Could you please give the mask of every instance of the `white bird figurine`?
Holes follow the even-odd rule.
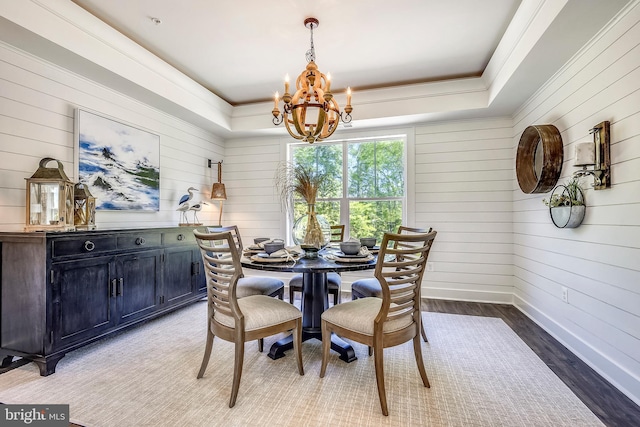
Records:
[[[187,191],[188,194],[183,195],[179,201],[179,207],[175,210],[181,212],[181,224],[189,225],[188,219],[186,213],[190,208],[190,201],[193,197],[193,191],[197,191],[197,189],[193,187],[189,187]]]
[[[192,225],[202,225],[199,221],[197,217],[197,212],[201,211],[203,207],[203,205],[208,205],[206,202],[202,201],[199,202],[194,204],[190,206],[188,210],[193,211],[194,219],[194,224]]]

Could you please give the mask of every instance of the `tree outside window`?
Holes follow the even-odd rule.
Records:
[[[292,155],[291,161],[309,168],[327,173],[331,180],[326,191],[318,196],[316,211],[326,217],[330,224],[346,224],[345,236],[358,238],[363,237],[376,237],[380,242],[385,231],[395,232],[402,223],[405,204],[405,137],[392,137],[371,140],[345,141],[307,145],[295,145],[291,151]],[[301,200],[294,203],[294,218],[298,218],[306,213],[307,205]]]

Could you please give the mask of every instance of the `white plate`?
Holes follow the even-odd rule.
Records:
[[[367,255],[363,255],[359,254],[351,255],[344,254],[344,253],[340,251],[341,252],[337,252],[336,255],[337,256],[341,258],[365,258],[369,256]]]

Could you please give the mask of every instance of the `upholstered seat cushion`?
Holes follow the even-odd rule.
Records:
[[[237,300],[238,305],[245,318],[245,330],[250,331],[256,329],[263,328],[299,318],[303,315],[296,307],[281,300],[263,295],[253,295]],[[233,317],[223,314],[219,312],[215,312],[214,317],[217,322],[229,327],[234,328],[235,324]]]
[[[327,274],[327,280],[329,288],[336,288],[341,286],[341,277],[338,273],[332,272]],[[303,278],[303,274],[295,274],[289,282],[289,286],[298,289],[302,289]]]
[[[365,279],[362,279],[352,282],[352,289],[361,295],[368,297],[375,297],[382,298],[382,290],[381,286],[379,282],[376,278],[369,278]]]
[[[275,278],[260,276],[250,276],[241,278],[238,281],[236,291],[236,297],[239,299],[254,295],[270,295],[279,289],[284,287],[284,283],[280,280]]]
[[[374,321],[380,310],[382,303],[382,298],[363,298],[334,306],[323,312],[322,316],[322,320],[349,330],[366,335],[373,336]],[[413,323],[413,318],[409,314],[384,323],[383,332],[393,332],[409,326]]]

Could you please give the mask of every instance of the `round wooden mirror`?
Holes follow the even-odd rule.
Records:
[[[554,125],[533,125],[526,128],[520,139],[517,151],[516,162],[516,173],[519,186],[524,193],[545,193],[551,190],[556,184],[560,175],[563,161],[563,145],[560,133]]]

